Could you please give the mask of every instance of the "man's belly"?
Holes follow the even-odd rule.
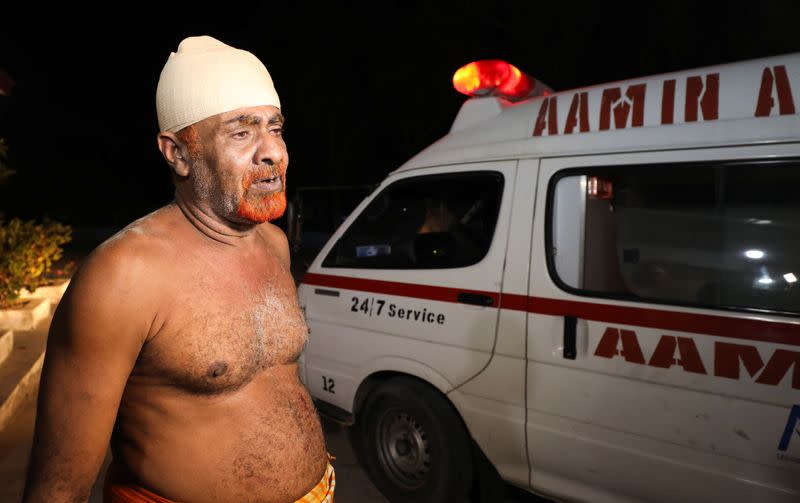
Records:
[[[325,470],[327,458],[321,426],[309,394],[298,378],[296,364],[269,368],[255,376],[251,382],[236,391],[213,395],[190,394],[169,386],[132,381],[126,391],[117,421],[114,442],[115,461],[121,462],[139,484],[171,500],[196,502],[227,501],[290,502],[302,496],[318,483]]]

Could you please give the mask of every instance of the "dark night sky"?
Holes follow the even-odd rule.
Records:
[[[458,67],[476,59],[503,58],[558,90],[701,66],[800,51],[799,1],[717,2],[638,2],[625,5],[607,2],[463,2],[443,4],[384,2],[315,6],[305,3],[217,2],[212,10],[194,3],[191,14],[160,4],[127,3],[89,11],[43,9],[0,19],[0,64],[17,82],[10,97],[0,97],[0,134],[10,142],[10,164],[18,173],[0,189],[0,213],[29,218],[49,216],[70,224],[121,226],[171,200],[172,190],[167,168],[156,148],[155,88],[162,65],[184,36],[206,34],[257,54],[270,71],[280,95],[287,122],[286,140],[290,155],[289,188],[312,185],[376,183],[411,156],[446,133],[464,98],[452,89],[451,76]]]

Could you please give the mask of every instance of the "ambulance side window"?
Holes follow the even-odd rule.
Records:
[[[482,171],[423,176],[399,180],[382,191],[358,217],[337,242],[323,261],[322,267],[400,269],[432,269],[465,267],[479,262],[487,254],[495,230],[504,181],[499,172]]]
[[[552,180],[548,199],[548,262],[551,274],[562,288],[577,293],[651,302],[742,310],[753,309],[782,313],[800,313],[800,198],[796,193],[800,182],[800,159],[738,163],[669,164],[626,166],[609,166],[565,171]]]

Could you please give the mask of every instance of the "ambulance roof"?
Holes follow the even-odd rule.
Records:
[[[497,97],[470,98],[462,106],[449,133],[402,165],[397,171],[446,164],[531,157],[545,157],[748,144],[800,141],[800,52],[785,55],[628,80],[566,91],[513,103]]]

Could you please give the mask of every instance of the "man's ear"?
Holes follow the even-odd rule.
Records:
[[[185,177],[189,175],[190,166],[187,157],[187,151],[175,134],[170,132],[160,131],[157,136],[158,147],[166,161],[178,176]]]

